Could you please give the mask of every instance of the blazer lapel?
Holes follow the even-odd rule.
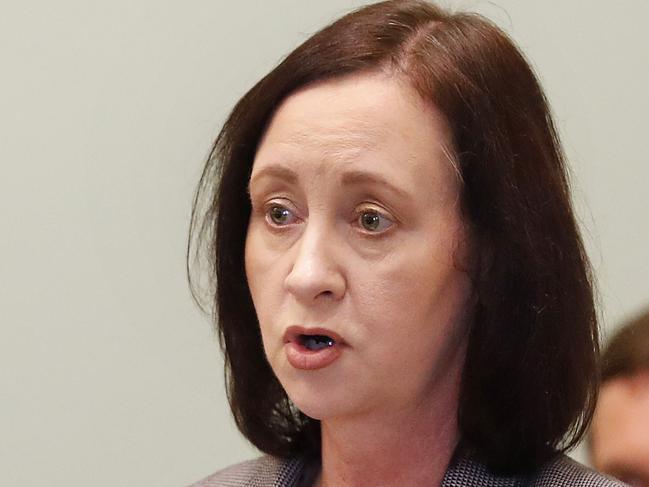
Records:
[[[441,487],[517,487],[525,485],[520,477],[506,477],[496,476],[488,471],[484,465],[473,459],[467,456],[459,456],[452,461],[442,481]]]

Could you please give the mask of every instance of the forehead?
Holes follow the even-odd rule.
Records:
[[[288,97],[280,106],[264,138],[263,143],[285,143],[299,145],[303,147],[326,147],[333,142],[339,143],[343,148],[370,147],[380,145],[390,133],[403,110],[407,109],[405,97],[406,91],[399,86],[396,80],[377,75],[356,75],[338,79],[330,80],[305,87]]]
[[[292,94],[280,105],[263,137],[255,159],[253,175],[269,165],[291,163],[299,170],[312,172],[311,176],[322,176],[329,172],[335,172],[349,165],[371,166],[397,178],[401,175],[402,181],[410,185],[423,177],[430,182],[430,178],[454,178],[455,174],[449,159],[452,148],[452,138],[443,115],[429,103],[424,102],[404,80],[384,73],[351,75],[307,86]],[[332,160],[344,164],[331,164]]]

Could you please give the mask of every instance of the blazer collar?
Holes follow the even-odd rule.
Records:
[[[519,477],[507,477],[497,476],[489,472],[486,466],[467,455],[456,455],[451,461],[442,482],[441,487],[519,487],[526,483]],[[277,473],[276,480],[273,487],[299,487],[310,486],[318,470],[316,466],[309,462],[304,457],[300,457],[284,462]]]

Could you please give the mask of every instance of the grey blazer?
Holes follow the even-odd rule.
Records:
[[[524,477],[503,477],[491,475],[483,465],[469,458],[460,458],[453,462],[445,474],[441,487],[552,487],[556,486],[571,487],[624,487],[626,484],[593,471],[565,456],[560,456],[533,475]],[[282,460],[267,455],[259,458],[234,465],[209,476],[189,487],[308,487],[310,483],[307,465],[303,459]]]

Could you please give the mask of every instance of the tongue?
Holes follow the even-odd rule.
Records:
[[[315,351],[325,348],[335,346],[335,341],[329,337],[325,335],[302,335],[302,344],[310,350]]]

